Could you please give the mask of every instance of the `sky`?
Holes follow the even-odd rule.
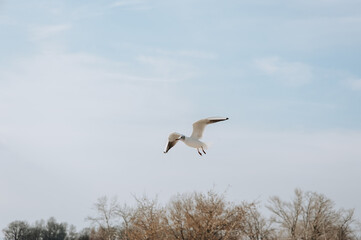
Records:
[[[361,69],[361,2],[357,0],[229,0],[225,1],[205,0],[112,0],[106,1],[0,0],[0,226],[1,230],[14,220],[34,221],[54,217],[59,221],[74,224],[79,230],[90,225],[84,218],[95,213],[92,205],[102,196],[117,197],[120,203],[132,204],[135,196],[144,195],[165,202],[178,193],[204,192],[210,189],[226,193],[227,199],[233,201],[260,201],[264,206],[271,195],[290,200],[295,188],[324,194],[335,202],[337,208],[355,208],[356,217],[361,219]],[[170,133],[176,131],[190,136],[193,122],[211,116],[229,117],[228,121],[207,126],[203,139],[210,146],[206,155],[200,157],[196,150],[179,143],[165,155],[163,151]]]

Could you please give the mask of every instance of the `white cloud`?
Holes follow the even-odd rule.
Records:
[[[180,97],[179,90],[168,81],[148,81],[160,78],[158,71],[149,70],[159,63],[150,57],[143,57],[141,61],[132,64],[117,62],[87,54],[75,54],[63,52],[45,52],[33,56],[17,59],[0,67],[0,152],[0,159],[5,162],[0,170],[0,184],[6,196],[4,202],[8,209],[20,209],[16,211],[8,211],[3,208],[0,209],[4,216],[0,223],[2,228],[11,221],[18,218],[30,221],[55,216],[61,219],[65,215],[70,222],[82,225],[91,204],[97,197],[117,189],[130,193],[134,186],[143,186],[144,177],[139,176],[138,172],[145,174],[145,169],[153,168],[151,161],[142,169],[145,160],[158,159],[162,154],[168,131],[164,122],[174,118],[178,111],[184,116],[192,112],[192,105]],[[67,209],[66,214],[53,208],[55,197],[60,195],[80,199],[78,204],[69,199],[62,202]],[[183,75],[178,77],[177,61],[163,67],[171,67],[170,71],[175,79],[182,79]],[[37,193],[30,192],[31,187],[36,185]],[[176,109],[175,114],[169,114],[168,109]],[[21,179],[14,176],[15,170]],[[36,214],[30,209],[38,209]],[[129,181],[132,176],[138,178]],[[48,189],[57,189],[55,193]],[[144,143],[140,150],[140,142]],[[78,213],[71,216],[72,211]],[[128,69],[136,69],[136,72]],[[80,188],[84,190],[79,193]]]
[[[137,61],[143,65],[147,66],[148,72],[152,73],[153,75],[158,76],[159,79],[163,79],[163,81],[175,81],[188,80],[195,77],[199,74],[196,68],[184,62],[180,61],[174,59],[169,57],[151,56],[146,56],[145,55],[137,57]]]
[[[294,133],[280,132],[267,133],[241,129],[239,123],[243,121],[235,119],[207,130],[205,141],[211,140],[213,144],[204,162],[195,151],[181,144],[166,156],[162,152],[169,131],[189,131],[191,126],[186,115],[192,112],[192,106],[171,82],[142,80],[144,75],[154,79],[165,79],[173,74],[178,80],[189,79],[181,72],[189,70],[187,64],[166,57],[139,56],[136,67],[126,63],[116,62],[86,54],[44,53],[28,58],[18,59],[15,63],[0,67],[0,110],[2,114],[0,121],[0,159],[7,161],[0,170],[0,184],[6,196],[1,210],[4,214],[3,227],[12,220],[20,218],[32,222],[39,219],[54,216],[58,219],[82,226],[92,204],[101,195],[123,194],[121,201],[127,201],[132,193],[140,194],[145,190],[151,194],[160,193],[164,199],[178,192],[205,190],[215,183],[220,187],[232,185],[231,194],[252,200],[261,193],[267,196],[280,192],[291,192],[295,186],[313,190],[325,189],[332,193],[341,184],[352,182],[346,196],[352,195],[352,188],[357,186],[359,162],[361,152],[358,147],[361,137],[359,133],[341,132]],[[347,197],[340,197],[337,202],[347,206]],[[59,210],[57,201],[61,195],[63,207]],[[176,115],[181,115],[181,124],[175,123]],[[32,186],[37,186],[38,193],[34,195]],[[336,174],[339,169],[349,173]],[[355,196],[353,200],[359,202],[360,196]],[[128,70],[130,68],[138,69],[137,73]],[[267,71],[276,72],[271,66]],[[22,177],[15,177],[14,170]],[[249,187],[249,179],[255,179]],[[320,176],[328,181],[318,180]],[[177,109],[170,113],[169,109]]]
[[[71,25],[69,24],[60,24],[56,25],[52,25],[34,26],[29,28],[29,31],[31,40],[37,41],[46,39],[58,36],[71,28]]]
[[[285,61],[277,57],[269,57],[267,58],[262,58],[254,60],[254,64],[257,69],[264,75],[271,78],[271,79],[290,86],[301,86],[310,83],[313,79],[313,74],[312,69],[309,65],[299,62],[291,62]]]
[[[179,51],[179,55],[182,56],[194,58],[205,59],[209,60],[213,60],[217,58],[215,54],[209,52],[205,52],[193,50],[181,50],[183,51]]]
[[[8,17],[10,16],[4,15],[1,14],[0,17],[0,25],[10,26],[15,25],[16,25],[16,21],[12,18]]]
[[[173,51],[162,49],[157,48],[152,51],[154,52],[161,55],[175,57],[183,57],[195,59],[214,60],[217,58],[216,54],[210,52],[195,50],[177,50]]]
[[[346,81],[351,88],[351,89],[356,90],[361,90],[361,79],[350,79],[352,80],[348,80]]]
[[[173,107],[182,111],[189,107],[187,102],[177,97],[177,90],[165,81],[155,81],[160,78],[166,81],[169,73],[176,79],[181,79],[186,76],[177,76],[176,63],[172,63],[168,71],[169,66],[164,66],[166,74],[162,76],[157,70],[153,71],[144,68],[151,68],[160,63],[150,58],[143,58],[143,62],[137,66],[130,66],[124,63],[113,62],[108,60],[85,54],[53,53],[44,53],[28,58],[18,59],[13,63],[0,69],[0,76],[2,80],[0,84],[0,110],[4,116],[0,120],[1,141],[12,143],[18,146],[24,146],[29,150],[43,147],[48,148],[50,143],[56,150],[57,146],[70,146],[83,141],[87,142],[88,135],[87,131],[92,129],[92,125],[98,122],[101,128],[110,129],[114,119],[138,119],[142,122],[143,117],[162,116],[166,118],[168,114],[163,110]],[[138,70],[138,74],[133,73],[127,68],[134,68]],[[121,120],[118,126],[124,126]]]
[[[130,9],[135,10],[146,10],[150,8],[149,4],[146,1],[142,0],[119,0],[121,1],[117,1],[110,5],[112,6],[109,7],[114,8],[118,8],[118,7]]]

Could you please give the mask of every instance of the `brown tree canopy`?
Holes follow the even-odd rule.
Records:
[[[270,198],[267,208],[273,215],[267,218],[263,216],[259,203],[253,202],[249,203],[245,202],[237,203],[227,201],[224,194],[220,194],[212,190],[205,193],[199,193],[179,194],[175,196],[165,205],[160,205],[156,199],[150,199],[145,196],[139,198],[135,197],[135,206],[120,205],[116,198],[100,197],[94,206],[94,215],[86,219],[91,222],[91,228],[87,228],[77,233],[75,227],[64,223],[57,223],[54,218],[50,218],[47,222],[41,221],[31,225],[24,221],[15,221],[9,224],[7,228],[3,229],[5,240],[160,240],[280,240],[361,240],[355,227],[358,223],[355,218],[353,210],[335,209],[334,203],[324,195],[313,192],[306,192],[296,189],[294,197],[289,201],[282,200],[275,196]]]
[[[288,239],[317,240],[322,240],[326,239],[331,240],[341,240],[356,239],[352,225],[355,221],[354,216],[354,210],[343,210],[345,209],[336,210],[332,201],[324,196],[324,195],[313,192],[305,192],[305,193],[298,189],[295,190],[295,195],[292,201],[283,201],[278,197],[274,197],[270,198],[270,203],[267,208],[274,214],[272,221],[280,226],[285,232],[284,236]]]

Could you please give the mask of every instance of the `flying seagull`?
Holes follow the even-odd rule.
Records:
[[[204,149],[208,146],[207,145],[198,139],[202,139],[203,132],[206,126],[206,125],[222,121],[228,120],[230,118],[214,117],[210,117],[208,118],[202,119],[193,123],[193,131],[190,137],[188,137],[182,134],[175,132],[170,134],[168,138],[168,142],[166,147],[164,153],[167,153],[179,140],[184,142],[187,146],[192,147],[197,149],[198,153],[202,156],[202,153],[200,152],[200,148],[205,155],[206,153]]]

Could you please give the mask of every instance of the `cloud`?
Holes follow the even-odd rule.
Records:
[[[293,87],[305,85],[309,83],[313,80],[314,76],[312,69],[309,65],[299,62],[291,62],[285,61],[277,57],[268,57],[266,58],[262,58],[254,60],[254,66],[264,75],[271,78],[273,80],[289,86],[295,86]]]
[[[81,204],[74,203],[69,197],[62,202],[67,208],[68,221],[82,224],[84,218],[92,201],[100,195],[111,192],[115,189],[121,189],[128,193],[136,186],[144,186],[144,174],[153,167],[150,160],[148,164],[141,161],[149,159],[158,159],[163,156],[162,150],[169,131],[165,128],[178,112],[185,116],[192,111],[193,105],[182,99],[178,88],[169,81],[157,81],[157,79],[168,80],[157,71],[151,69],[165,59],[144,56],[137,61],[127,63],[114,61],[89,54],[62,52],[42,52],[26,57],[16,59],[0,66],[0,111],[2,116],[0,120],[0,157],[3,166],[0,171],[0,182],[6,196],[5,202],[9,209],[20,209],[16,212],[0,209],[6,217],[0,223],[2,227],[12,220],[20,218],[32,221],[53,215],[61,219],[64,214],[52,207],[58,196],[75,196]],[[184,63],[167,58],[171,63],[164,66],[166,73],[173,75],[174,79],[184,79],[179,67]],[[176,109],[175,113],[170,114],[168,109]],[[136,177],[128,182],[127,176]],[[15,171],[22,178],[18,178],[14,175]],[[56,193],[45,190],[56,189]],[[38,209],[36,214],[30,209]],[[78,213],[70,217],[72,211]],[[80,195],[78,189],[84,189]],[[35,189],[39,192],[30,192]]]
[[[71,25],[69,24],[60,24],[56,25],[47,25],[31,27],[29,28],[30,38],[31,40],[36,41],[43,40],[58,36],[71,28]]]
[[[357,90],[361,90],[361,79],[352,79],[350,80],[345,81],[347,82],[347,83],[351,88],[351,89],[359,91]]]
[[[0,14],[0,27],[1,25],[6,26],[12,26],[16,25],[16,21],[12,18],[10,18],[10,17],[6,15]]]
[[[135,10],[146,10],[150,8],[149,4],[147,4],[147,2],[143,0],[119,0],[121,1],[117,1],[110,5],[112,6],[109,7],[114,8],[120,8],[118,7],[125,8]]]
[[[159,78],[164,80],[162,81],[177,81],[188,80],[195,77],[199,74],[196,68],[182,61],[176,60],[170,57],[154,56],[150,56],[142,55],[137,57],[137,61],[141,64],[147,67],[148,71]]]
[[[116,62],[86,54],[54,53],[42,53],[31,57],[18,59],[11,64],[0,68],[0,96],[0,110],[6,117],[1,118],[0,123],[1,142],[7,142],[11,145],[23,146],[31,152],[41,146],[47,149],[55,148],[55,153],[58,146],[68,146],[75,145],[81,142],[86,143],[94,123],[104,129],[110,129],[113,124],[123,126],[124,122],[114,123],[115,119],[138,119],[142,122],[143,117],[162,116],[166,119],[168,114],[164,110],[172,107],[181,110],[191,107],[186,102],[177,97],[179,91],[167,81],[152,81],[156,79],[168,80],[172,74],[173,80],[188,78],[187,74],[181,74],[177,64],[173,62],[162,67],[166,70],[148,70],[161,65],[163,60],[143,56],[137,66],[130,66],[125,63]],[[132,68],[139,70],[137,74],[127,69]],[[171,98],[173,101],[164,101]]]
[[[215,54],[209,52],[205,52],[193,50],[181,50],[183,51],[179,51],[179,55],[182,56],[194,58],[204,59],[209,60],[213,60],[217,58]]]
[[[176,50],[172,51],[158,48],[154,48],[156,49],[151,50],[157,54],[165,56],[189,58],[194,59],[213,60],[217,59],[217,55],[211,52],[210,52],[195,50]]]

